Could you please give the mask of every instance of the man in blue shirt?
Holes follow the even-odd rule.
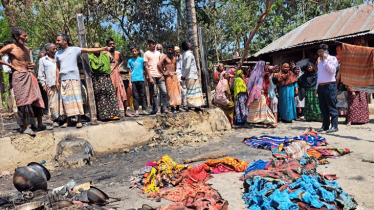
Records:
[[[145,70],[144,60],[143,58],[138,56],[139,52],[139,51],[135,46],[131,46],[130,49],[133,56],[133,57],[128,60],[127,68],[129,69],[129,81],[131,81],[130,86],[131,89],[132,87],[134,110],[135,108],[135,117],[139,117],[139,104],[143,105],[142,106],[142,112],[144,115],[149,113],[146,112],[147,104],[145,94],[144,74]]]

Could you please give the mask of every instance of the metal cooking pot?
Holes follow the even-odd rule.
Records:
[[[101,190],[95,187],[93,187],[91,186],[89,190],[87,192],[87,196],[90,203],[93,204],[99,205],[103,205],[105,204],[107,199],[109,199],[108,195]]]
[[[44,205],[40,202],[30,202],[32,203],[28,203],[20,205],[15,207],[14,210],[42,210],[44,209]]]
[[[39,172],[48,182],[50,180],[51,176],[48,170],[42,165],[36,162],[32,162],[27,165],[28,166]]]
[[[16,169],[13,178],[13,183],[15,187],[18,191],[34,191],[41,190],[46,191],[47,189],[47,180],[43,177],[41,173],[30,167],[26,166],[27,167],[20,167]]]

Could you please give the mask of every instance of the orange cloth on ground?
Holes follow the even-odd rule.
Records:
[[[170,106],[174,106],[181,105],[181,91],[180,86],[177,75],[176,74],[172,74],[165,77],[166,83],[167,92]]]
[[[347,44],[342,44],[342,54],[340,70],[341,74],[341,81],[346,85],[356,87],[361,87],[365,86],[374,85],[374,48],[351,45]]]
[[[230,171],[240,172],[244,172],[247,169],[249,162],[241,161],[238,159],[231,157],[226,157],[218,160],[210,159],[208,159],[205,163],[206,165],[212,168],[217,168],[218,166],[222,166]]]

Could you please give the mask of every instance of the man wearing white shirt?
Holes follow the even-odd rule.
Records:
[[[320,109],[323,116],[323,122],[322,127],[317,131],[320,132],[325,131],[329,133],[338,131],[338,110],[336,105],[337,101],[337,96],[336,81],[335,77],[338,64],[336,57],[328,55],[328,45],[324,44],[320,44],[317,52],[320,59],[318,63],[318,76],[316,88],[316,94],[318,94],[319,104]],[[331,128],[329,128],[331,122]]]
[[[200,111],[202,106],[204,105],[204,101],[201,87],[200,83],[198,79],[198,72],[195,58],[191,50],[191,44],[187,41],[183,41],[181,46],[184,51],[183,55],[182,56],[182,74],[181,79],[186,82],[187,90],[187,101],[188,109],[193,108],[195,108],[196,111]]]
[[[175,54],[177,59],[176,64],[176,71],[180,85],[181,89],[182,103],[182,105],[185,109],[187,106],[187,102],[186,95],[187,91],[185,82],[181,80],[182,74],[182,58],[180,48],[177,46],[175,46]],[[177,110],[179,111],[179,106],[177,106]]]
[[[49,43],[45,45],[46,56],[39,58],[39,64],[38,79],[43,89],[47,93],[48,99],[48,108],[50,113],[50,117],[53,122],[58,119],[60,115],[59,91],[56,86],[56,66],[55,55],[57,51],[55,44]],[[53,125],[58,126],[58,122],[54,122]]]

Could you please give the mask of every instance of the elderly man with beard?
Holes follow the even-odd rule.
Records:
[[[175,111],[176,106],[180,106],[181,104],[181,92],[177,74],[176,71],[176,58],[174,52],[174,45],[170,44],[168,45],[167,46],[167,54],[161,57],[161,59],[158,63],[157,67],[160,72],[164,72],[164,74],[169,101],[170,106],[173,113],[176,113],[176,109]]]
[[[16,27],[11,30],[12,37],[16,40],[14,44],[10,44],[4,47],[0,51],[0,57],[8,53],[10,59],[10,63],[0,60],[0,64],[8,66],[12,69],[12,82],[14,91],[14,95],[18,111],[18,115],[22,122],[23,126],[23,133],[31,135],[35,135],[32,130],[28,127],[26,117],[36,117],[38,121],[38,130],[43,130],[47,127],[42,124],[42,120],[44,104],[38,84],[37,80],[32,70],[35,68],[35,64],[30,62],[30,50],[26,45],[28,37],[24,28]]]
[[[58,123],[57,119],[59,118],[60,114],[59,91],[56,86],[56,66],[55,55],[57,51],[55,44],[51,43],[47,43],[44,48],[47,54],[39,59],[39,65],[38,78],[39,82],[43,89],[47,93],[48,101],[48,108],[50,115],[50,120],[54,122],[53,126],[57,127]]]
[[[181,79],[182,75],[182,60],[181,51],[179,47],[177,46],[175,46],[174,51],[175,51],[176,61],[176,71],[178,78],[181,90],[181,99],[182,105],[184,109],[187,109],[187,90],[185,82]],[[177,106],[177,111],[180,111],[180,106]]]

